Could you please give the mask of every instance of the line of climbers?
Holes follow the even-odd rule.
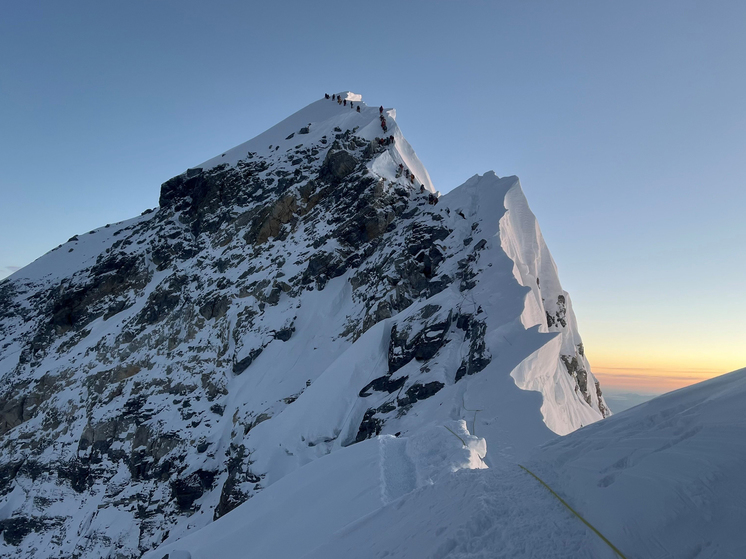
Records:
[[[382,129],[386,134],[387,132],[387,125],[385,116],[383,114],[383,110],[384,112],[383,106],[379,106],[379,113],[381,124]]]
[[[339,105],[347,106],[347,99],[342,99],[341,95],[333,94],[330,98],[329,94],[325,93],[325,99],[329,99],[337,101]],[[359,103],[356,108],[351,100],[350,103],[350,107],[351,109],[355,108],[358,113],[361,111]]]
[[[396,176],[398,179],[403,173],[412,185],[416,185],[416,176],[400,162]],[[384,138],[375,137],[375,142],[379,145],[387,146],[395,144],[395,139],[392,134]],[[325,93],[325,99],[336,100],[340,105],[347,106],[347,99],[342,99],[341,95],[332,94],[330,98],[329,94]],[[383,114],[384,110],[383,106],[379,106],[379,116],[382,128],[385,134],[388,130],[385,116]],[[428,193],[428,203],[435,206],[438,202],[438,196],[432,193]],[[426,190],[423,183],[420,186],[420,193],[424,194]],[[360,112],[360,105],[357,105],[357,112]],[[353,108],[353,102],[350,100],[350,107]]]

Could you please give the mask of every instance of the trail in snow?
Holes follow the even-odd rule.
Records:
[[[440,425],[432,425],[413,437],[386,436],[361,442],[320,458],[286,475],[227,515],[173,543],[169,543],[146,555],[144,559],[159,559],[175,550],[188,551],[193,559],[268,557],[275,559],[298,558],[353,522],[376,511],[388,503],[394,505],[404,496],[418,491],[418,487],[430,487],[464,469],[484,467],[482,459],[486,450],[484,441],[469,434],[464,421],[451,421],[446,425],[466,442],[466,446]]]
[[[613,559],[617,556],[541,486],[516,466],[505,466],[497,469],[480,471],[464,470],[448,476],[435,485],[422,487],[331,536],[327,542],[305,555],[303,559],[364,559],[385,558],[492,559],[502,558],[573,559]]]
[[[417,485],[417,478],[414,464],[407,454],[407,439],[402,439],[389,435],[379,436],[381,476],[382,502],[388,503],[414,490]]]

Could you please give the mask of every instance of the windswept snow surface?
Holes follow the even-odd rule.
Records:
[[[384,436],[332,454],[288,476],[223,519],[185,539],[155,551],[147,559],[159,559],[166,552],[189,552],[192,559],[257,557],[322,559],[427,558],[451,559],[522,558],[562,559],[619,557],[529,474],[510,461],[501,461],[488,470],[448,468],[459,461],[435,459],[426,462],[440,474],[416,483],[416,460],[441,444],[447,447],[440,455],[453,454],[461,444],[454,440],[433,435],[431,444],[412,455],[411,441]],[[746,556],[746,469],[746,421],[743,411],[746,400],[746,368],[661,397],[538,448],[528,465],[629,558],[680,559],[741,558]],[[380,479],[384,499],[375,493]],[[384,474],[379,479],[375,473],[378,466]],[[467,444],[483,444],[471,437]],[[463,424],[457,432],[466,435]]]
[[[549,444],[538,451],[531,462],[531,467],[573,506],[584,514],[629,557],[680,558],[744,558],[746,552],[746,368],[661,396]]]

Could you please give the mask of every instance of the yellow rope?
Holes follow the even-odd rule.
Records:
[[[597,535],[617,554],[623,559],[627,558],[604,536],[593,526],[586,520],[542,480],[539,477],[524,466],[519,464],[521,468],[532,476],[544,486],[555,497],[568,509],[576,516],[589,528]]]
[[[461,441],[464,447],[468,446],[467,445],[463,438],[461,437],[448,427],[444,425],[443,426],[450,432]]]

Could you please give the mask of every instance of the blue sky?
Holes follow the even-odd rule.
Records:
[[[653,2],[263,2],[5,2],[0,31],[0,278],[76,234],[133,216],[157,204],[160,183],[183,170],[252,137],[329,91],[353,90],[371,104],[397,108],[399,124],[442,192],[452,189],[472,175],[494,169],[498,175],[518,174],[557,263],[564,286],[571,294],[592,364],[606,374],[607,385],[661,390],[674,385],[653,384],[664,377],[696,379],[746,365],[746,298],[743,294],[746,236],[746,2],[657,1]]]

